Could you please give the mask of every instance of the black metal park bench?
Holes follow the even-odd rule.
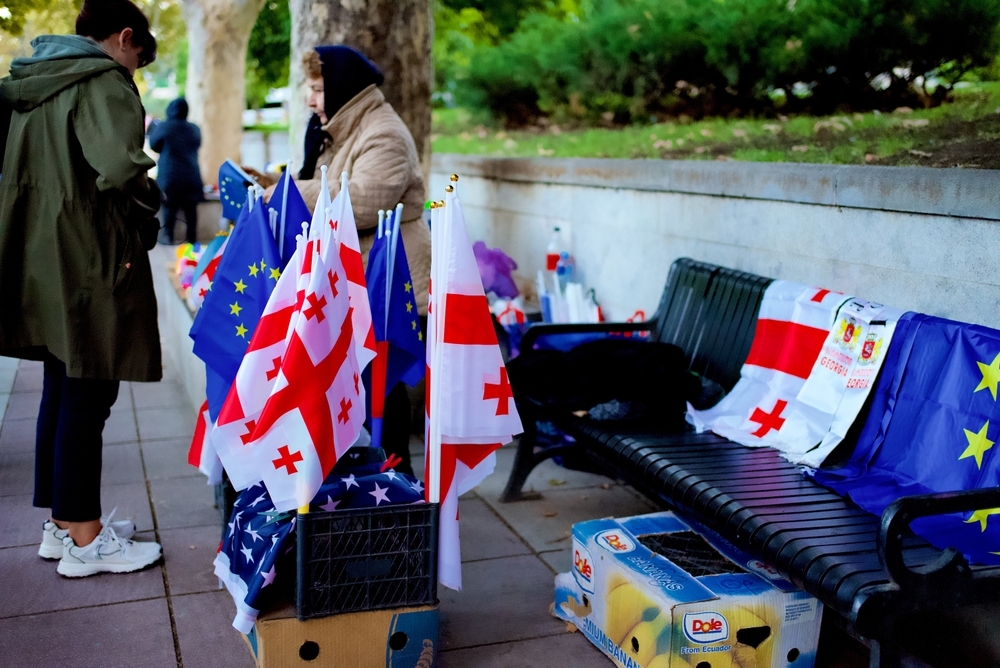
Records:
[[[846,630],[870,646],[872,668],[899,667],[908,618],[916,614],[1000,600],[1000,567],[971,567],[957,551],[935,549],[909,530],[910,521],[922,516],[1000,507],[1000,488],[901,498],[877,518],[803,476],[797,467],[769,449],[748,449],[711,433],[633,433],[609,423],[554,410],[529,397],[517,397],[525,429],[502,501],[515,501],[526,497],[521,488],[533,467],[551,456],[586,456],[595,470],[626,481],[656,502],[687,512],[770,566],[842,617]],[[539,325],[527,330],[520,347],[528,351],[541,337],[586,332],[649,332],[652,340],[675,344],[685,351],[690,369],[730,389],[736,384],[753,339],[759,304],[771,279],[682,258],[673,263],[657,313],[647,322],[586,325]],[[575,438],[576,443],[542,448],[536,444],[536,422],[549,421]]]

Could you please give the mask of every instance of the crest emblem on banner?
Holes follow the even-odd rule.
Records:
[[[877,335],[873,332],[869,332],[862,347],[858,360],[858,366],[868,366],[876,363],[883,343],[883,338]]]
[[[853,351],[856,347],[861,337],[863,330],[862,324],[855,318],[851,316],[844,316],[841,320],[840,324],[837,330],[836,341],[839,346],[844,350]]]

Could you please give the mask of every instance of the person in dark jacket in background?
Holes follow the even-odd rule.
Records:
[[[167,120],[153,125],[150,131],[149,139],[152,150],[161,154],[156,179],[164,195],[163,222],[159,243],[174,244],[174,229],[178,211],[183,211],[187,225],[186,241],[193,243],[197,241],[197,205],[203,198],[203,185],[198,164],[198,152],[201,142],[201,134],[198,126],[187,121],[189,106],[185,98],[178,98],[171,102],[167,109]]]

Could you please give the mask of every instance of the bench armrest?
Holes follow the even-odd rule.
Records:
[[[604,333],[620,333],[652,330],[654,326],[654,321],[644,321],[640,322],[612,322],[569,324],[534,324],[526,330],[522,338],[519,346],[521,350],[527,350],[532,348],[538,339],[546,336],[567,334]]]
[[[947,548],[937,560],[925,566],[911,568],[905,564],[902,551],[903,537],[912,521],[922,517],[972,511],[1000,507],[1000,487],[982,489],[911,496],[901,498],[889,505],[883,512],[877,542],[879,560],[894,582],[901,587],[937,587],[968,579],[971,574],[968,562],[960,552],[953,548]]]

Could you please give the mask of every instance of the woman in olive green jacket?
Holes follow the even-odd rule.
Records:
[[[0,101],[9,120],[0,188],[0,354],[44,361],[44,389],[38,418],[34,506],[52,508],[51,520],[44,524],[40,556],[61,559],[57,571],[68,576],[134,570],[154,562],[161,556],[158,544],[128,541],[134,527],[131,522],[102,522],[100,506],[101,435],[121,381],[157,381],[162,375],[155,300],[147,251],[156,241],[159,191],[145,173],[154,163],[143,151],[143,110],[133,78],[135,71],[155,58],[155,40],[141,11],[127,0],[86,0],[77,22],[77,35],[40,37],[33,41],[33,56],[12,61],[11,75],[0,83]]]

